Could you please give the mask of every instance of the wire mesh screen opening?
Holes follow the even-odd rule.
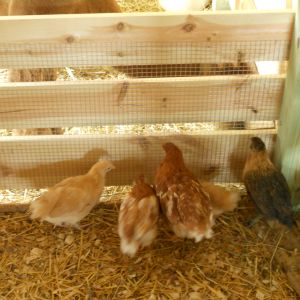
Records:
[[[241,172],[251,136],[258,135],[264,139],[269,150],[272,151],[276,134],[276,121],[279,115],[290,41],[289,37],[291,14],[279,15],[266,15],[270,24],[275,24],[280,18],[281,33],[275,36],[273,26],[266,27],[270,34],[263,37],[259,35],[255,36],[256,24],[243,24],[239,34],[233,26],[222,29],[223,34],[209,40],[199,37],[204,21],[216,22],[213,15],[202,20],[198,15],[195,32],[191,36],[181,32],[185,25],[159,27],[159,31],[146,25],[140,30],[133,26],[121,33],[118,40],[114,34],[106,42],[100,34],[97,42],[94,32],[90,32],[91,39],[66,41],[67,35],[61,40],[55,38],[48,23],[41,20],[41,27],[48,25],[49,40],[28,40],[33,35],[24,29],[24,42],[11,41],[7,31],[3,35],[6,41],[0,41],[0,67],[7,70],[0,86],[0,102],[3,109],[0,121],[1,135],[1,152],[0,165],[2,186],[43,187],[53,184],[62,178],[84,173],[97,159],[105,157],[111,159],[117,164],[117,171],[109,175],[108,184],[128,184],[140,172],[152,179],[156,168],[163,156],[161,143],[172,140],[181,148],[188,165],[201,178],[221,182],[241,181]],[[178,32],[178,41],[171,40],[167,31]],[[241,16],[237,15],[237,22],[247,22]],[[128,34],[132,28],[132,39],[128,39]],[[260,15],[256,22],[265,22]],[[88,28],[85,19],[81,28]],[[160,32],[166,35],[166,40],[159,36]],[[150,24],[148,15],[143,23]],[[212,37],[214,32],[213,26],[209,30]],[[218,21],[229,22],[229,18],[222,19]],[[218,23],[215,28],[222,30]],[[73,31],[69,36],[75,36]]]

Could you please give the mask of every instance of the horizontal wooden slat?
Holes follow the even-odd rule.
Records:
[[[268,149],[272,149],[276,130],[262,130],[260,131],[204,131],[197,134],[158,134],[149,136],[129,135],[94,135],[78,136],[8,137],[0,139],[0,188],[42,187],[53,184],[66,177],[84,173],[94,163],[100,158],[108,158],[115,162],[116,170],[109,173],[107,185],[114,185],[130,184],[136,175],[143,173],[151,180],[156,169],[164,155],[160,144],[169,141],[173,141],[181,148],[188,166],[199,177],[220,182],[235,182],[240,181],[241,172],[249,145],[249,138],[254,135],[262,136],[267,145]]]
[[[163,13],[107,14],[72,15],[0,17],[0,68],[21,68],[75,66],[175,64],[236,62],[242,58],[243,61],[270,60],[285,60],[288,55],[288,48],[294,17],[294,12],[290,10],[281,12],[276,11],[264,12],[251,11],[227,12],[195,12],[191,14]]]
[[[274,120],[278,118],[285,76],[268,76],[248,75],[246,76],[226,76],[198,77],[175,79],[171,78],[118,80],[104,81],[20,83],[14,84],[0,84],[0,128],[21,128],[64,127],[92,125],[147,123],[206,122],[214,122]]]
[[[23,16],[1,17],[1,41],[6,42],[42,42],[69,43],[70,35],[75,34],[72,42],[91,41],[114,41],[117,37],[125,40],[148,41],[168,41],[173,42],[176,36],[176,41],[206,41],[210,38],[215,41],[266,40],[266,33],[270,34],[268,40],[286,40],[290,39],[294,14],[294,10],[258,12],[254,10],[243,12],[192,12],[186,13],[170,12],[160,13],[133,13],[95,14],[67,15],[32,16]]]

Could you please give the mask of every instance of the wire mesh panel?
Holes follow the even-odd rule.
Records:
[[[182,150],[188,167],[198,176],[204,180],[213,180],[217,182],[237,182],[241,180],[241,172],[249,145],[250,131],[235,133],[228,130],[225,134],[223,131],[210,134],[205,132],[194,134],[189,133],[183,134],[170,134],[164,133],[153,135],[135,135],[131,134],[111,135],[61,136],[43,137],[33,137],[25,139],[21,137],[14,139],[6,138],[2,146],[2,159],[7,163],[0,165],[4,178],[2,182],[7,186],[13,187],[16,183],[21,187],[42,187],[53,184],[66,177],[80,174],[87,171],[99,158],[113,159],[116,169],[108,175],[108,184],[119,185],[131,183],[137,175],[143,173],[152,181],[156,170],[164,156],[164,152],[161,146],[164,142],[172,141]],[[266,143],[267,147],[271,152],[274,141],[275,130],[260,131],[260,135]]]
[[[285,76],[281,74],[259,75],[257,61],[287,62],[293,13],[279,13],[251,14],[257,24],[245,14],[197,14],[193,16],[179,15],[107,16],[16,18],[0,20],[6,28],[0,26],[0,67],[8,69],[8,83],[0,83],[1,134],[7,136],[0,138],[0,170],[1,186],[43,187],[54,183],[63,178],[83,173],[100,158],[109,158],[115,162],[117,169],[109,175],[109,184],[129,184],[138,173],[144,173],[151,179],[163,155],[161,144],[168,141],[176,142],[184,153],[188,165],[200,178],[223,182],[240,181],[241,172],[249,144],[249,138],[254,135],[262,136],[271,152],[274,141],[275,123],[278,119]],[[23,134],[44,134],[36,137],[28,136]],[[16,31],[22,24],[23,32]],[[257,29],[265,26],[260,34]],[[64,23],[65,27],[58,27]]]

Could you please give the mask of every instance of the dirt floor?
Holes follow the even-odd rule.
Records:
[[[150,248],[142,250],[132,259],[123,256],[120,252],[117,232],[118,204],[123,195],[122,193],[115,197],[113,202],[100,204],[90,215],[81,222],[81,230],[66,228],[55,228],[50,224],[31,221],[25,213],[0,213],[0,299],[133,299],[173,299],[223,299],[248,299],[269,300],[299,299],[289,283],[287,277],[274,258],[278,251],[289,257],[298,256],[298,250],[279,244],[287,234],[281,230],[273,230],[272,235],[269,227],[260,226],[249,230],[244,224],[255,213],[251,204],[245,198],[236,211],[222,216],[217,221],[214,229],[215,233],[212,239],[203,241],[197,244],[190,240],[182,240],[174,237],[161,219],[159,237]]]

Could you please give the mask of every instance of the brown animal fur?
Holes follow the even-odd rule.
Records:
[[[8,10],[9,15],[28,15],[59,14],[69,14],[92,13],[101,13],[116,12],[120,12],[120,9],[117,4],[116,0],[46,0],[10,0]]]
[[[0,16],[2,15],[6,16],[4,15],[7,15],[8,7],[9,0],[0,0]]]
[[[97,13],[120,12],[120,9],[115,0],[40,0],[12,0],[8,1],[0,2],[0,13],[11,16],[16,15],[33,15],[56,14],[67,14],[90,13]],[[42,69],[38,68],[39,69],[33,69],[21,70],[19,69],[9,70],[8,75],[10,82],[25,82],[48,81],[55,81],[57,78],[57,69],[46,68]],[[34,128],[32,129],[20,129],[13,130],[13,135],[29,135],[52,134],[63,134],[63,128]]]

